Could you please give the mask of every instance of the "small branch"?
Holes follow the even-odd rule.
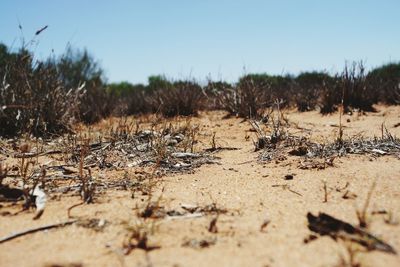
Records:
[[[289,191],[300,196],[304,196],[298,192],[293,190],[289,188],[288,189]]]
[[[376,186],[376,179],[375,179],[369,191],[368,192],[367,197],[364,204],[363,208],[361,211],[357,210],[356,212],[359,222],[359,226],[362,227],[366,228],[368,226],[367,219],[367,211],[370,201],[372,194]]]
[[[80,203],[73,205],[72,206],[68,208],[67,212],[68,216],[68,218],[73,218],[73,216],[71,216],[71,210],[74,208],[82,205],[86,203],[84,202],[80,202]]]
[[[280,187],[284,190],[288,190],[288,191],[298,195],[300,196],[304,196],[298,192],[291,189],[289,185],[285,184],[275,184],[271,186],[274,187]]]
[[[49,150],[51,151],[39,152],[34,152],[22,153],[14,154],[13,157],[16,158],[30,158],[40,156],[48,155],[53,154],[58,154],[63,152],[60,150]]]
[[[59,223],[51,224],[43,226],[36,228],[29,229],[24,231],[20,232],[4,237],[0,239],[0,244],[19,237],[37,232],[46,230],[54,228],[64,227],[65,226],[70,225],[76,222],[78,220],[74,219],[76,220],[71,220]]]

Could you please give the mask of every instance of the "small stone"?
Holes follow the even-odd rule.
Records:
[[[292,174],[288,174],[284,176],[286,177],[283,179],[288,180],[293,180],[294,176]]]

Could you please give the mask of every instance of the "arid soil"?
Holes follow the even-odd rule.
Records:
[[[93,204],[80,205],[71,210],[71,217],[80,219],[80,223],[30,234],[0,244],[0,266],[340,266],[350,263],[347,243],[324,235],[310,242],[304,242],[312,233],[307,226],[307,213],[323,212],[354,225],[359,223],[355,212],[362,209],[372,185],[376,181],[367,210],[368,230],[400,252],[400,211],[400,155],[351,155],[335,158],[333,166],[322,169],[299,169],[299,157],[289,155],[283,161],[258,162],[259,152],[254,152],[255,135],[248,121],[237,118],[224,118],[224,112],[205,112],[191,122],[200,126],[197,150],[211,147],[212,136],[214,132],[217,147],[238,149],[222,149],[214,153],[220,164],[206,164],[190,172],[169,174],[153,179],[157,181],[151,189],[151,196],[127,189],[113,188],[99,190]],[[82,201],[78,195],[69,193],[49,194],[45,211],[39,220],[33,220],[34,210],[14,214],[22,209],[20,204],[0,203],[0,238],[27,229],[68,220],[67,208]],[[360,134],[366,137],[381,136],[382,122],[392,135],[400,136],[400,107],[379,107],[376,113],[344,115],[342,119],[345,138]],[[309,134],[312,140],[332,142],[338,137],[339,114],[323,116],[316,112],[299,113],[292,111],[285,111],[291,126],[289,130],[294,135]],[[400,266],[400,256],[377,251],[363,251],[355,254],[355,261],[362,266]],[[133,167],[122,170],[93,170],[93,175],[107,181],[126,179],[136,180],[140,167]],[[139,228],[147,233],[146,252],[143,248],[132,248],[127,254],[126,245],[132,230]],[[139,218],[138,214],[152,201],[162,210],[177,212],[157,218]],[[16,159],[2,157],[3,162],[10,165],[15,164]],[[182,206],[203,212],[185,213]],[[52,155],[45,155],[39,160],[45,163]],[[90,225],[88,219],[100,219]],[[285,175],[292,175],[294,179],[285,179]],[[103,127],[105,121],[94,127]],[[326,203],[324,183],[326,187]]]

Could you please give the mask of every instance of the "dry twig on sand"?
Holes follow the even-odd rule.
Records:
[[[59,223],[56,223],[29,229],[4,237],[0,239],[0,244],[14,239],[22,236],[34,233],[41,231],[47,230],[55,228],[58,228],[73,224],[73,223],[77,222],[76,218],[75,220],[71,220]]]

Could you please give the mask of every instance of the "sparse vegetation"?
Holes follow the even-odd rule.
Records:
[[[161,248],[158,246],[149,244],[149,237],[155,233],[157,226],[155,221],[149,221],[145,219],[139,219],[135,222],[128,222],[126,226],[127,234],[126,238],[123,242],[123,253],[126,255],[130,254],[133,250],[137,249],[141,249],[145,251],[149,251]]]
[[[106,84],[103,70],[91,55],[85,50],[81,51],[68,48],[64,55],[57,58],[53,56],[43,61],[34,59],[34,55],[25,46],[16,52],[9,51],[5,45],[0,45],[0,76],[2,80],[0,91],[0,136],[13,136],[25,133],[37,135],[59,134],[72,131],[71,126],[76,122],[93,123],[112,114],[122,116],[150,113],[158,113],[166,117],[197,115],[201,109],[224,109],[232,115],[255,119],[260,117],[265,109],[273,106],[276,100],[281,101],[281,107],[296,106],[299,111],[318,109],[324,114],[334,112],[343,103],[343,112],[360,111],[374,111],[373,105],[380,101],[389,104],[398,104],[400,97],[398,64],[392,63],[367,72],[363,62],[347,63],[342,73],[333,76],[320,72],[306,72],[296,76],[272,76],[265,74],[248,74],[240,78],[237,84],[210,81],[203,87],[193,80],[170,81],[163,76],[151,76],[147,85],[134,85],[127,82]]]
[[[0,44],[0,216],[7,217],[1,226],[11,233],[0,239],[1,244],[19,237],[56,228],[70,231],[65,226],[82,227],[78,231],[94,230],[93,238],[108,225],[112,225],[112,231],[103,231],[100,243],[90,245],[99,250],[107,248],[119,255],[121,262],[135,250],[144,250],[148,267],[152,265],[149,255],[155,249],[211,249],[217,244],[221,252],[232,240],[239,249],[251,249],[253,255],[260,244],[245,239],[249,236],[258,242],[259,235],[284,234],[289,241],[294,239],[284,231],[294,225],[301,228],[304,219],[299,223],[294,221],[308,212],[308,227],[313,233],[305,244],[326,235],[343,245],[348,255],[340,259],[339,266],[360,266],[354,244],[362,248],[365,253],[374,250],[397,254],[391,240],[386,241],[371,234],[369,229],[370,215],[385,214],[384,223],[395,227],[396,207],[387,207],[374,211],[369,210],[373,184],[362,209],[356,211],[358,226],[321,212],[316,217],[308,210],[354,202],[360,194],[355,190],[349,191],[349,184],[364,185],[355,175],[372,171],[381,163],[394,169],[381,171],[396,175],[397,167],[394,161],[400,159],[400,140],[381,123],[381,137],[372,137],[370,125],[365,126],[359,118],[363,113],[375,111],[375,104],[400,104],[400,64],[394,63],[367,71],[363,62],[347,63],[342,73],[304,72],[296,75],[245,74],[235,83],[208,80],[206,85],[193,79],[174,80],[161,75],[148,77],[148,84],[108,83],[101,67],[88,51],[68,48],[64,55],[37,60],[27,44],[15,52]],[[67,210],[69,216],[77,219],[45,225],[14,233],[13,224],[21,213],[28,213],[33,207],[37,210],[32,220],[50,220]],[[294,123],[295,109],[300,112],[319,110],[311,115],[339,112],[339,122],[329,123],[324,121],[328,116],[318,116],[323,122],[310,122],[302,116]],[[367,170],[360,168],[342,170],[344,159],[358,163],[354,154],[363,159],[360,164],[371,164]],[[365,134],[348,134],[353,119],[362,126],[352,128],[365,130]],[[397,181],[395,175],[386,181],[390,198]],[[48,216],[44,212],[46,200],[52,201]],[[268,215],[259,227],[260,217],[266,207]],[[238,209],[224,208],[217,204],[217,200]],[[382,113],[383,118],[398,119],[397,115]],[[251,141],[251,131],[255,135],[253,155]],[[388,156],[387,161],[375,162],[380,156]],[[85,218],[92,213],[106,218]],[[212,204],[200,204],[209,196]],[[365,120],[376,122],[372,116],[363,116]],[[321,190],[321,178],[323,198],[313,190]],[[333,139],[328,127],[335,127]],[[382,236],[388,235],[388,229],[383,229]],[[205,164],[219,164],[200,169]],[[306,205],[315,200],[322,203]],[[331,209],[339,213],[346,209]],[[393,197],[393,206],[399,202]],[[39,239],[53,234],[48,232]],[[274,192],[266,194],[264,188]],[[67,233],[64,238],[71,242]],[[201,174],[188,177],[195,172]]]

